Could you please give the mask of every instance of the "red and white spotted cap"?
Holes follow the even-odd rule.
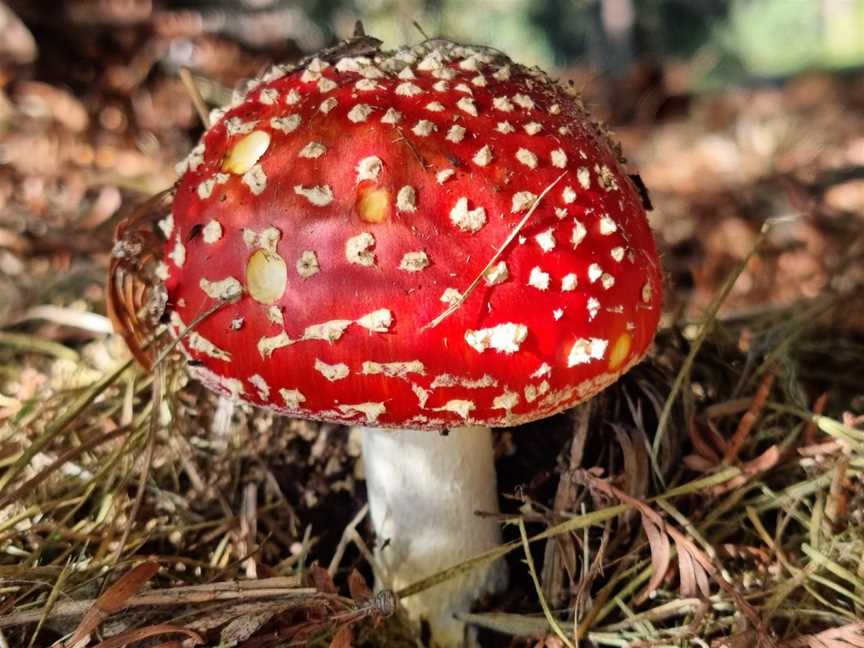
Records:
[[[231,302],[204,319],[181,341],[195,374],[209,386],[245,401],[295,416],[366,425],[438,429],[459,424],[511,425],[544,417],[576,404],[609,385],[644,355],[655,334],[661,309],[661,268],[639,193],[621,167],[615,147],[586,114],[578,98],[538,70],[517,65],[498,52],[436,40],[410,48],[364,56],[313,58],[296,69],[275,67],[218,117],[182,166],[171,216],[159,223],[168,238],[165,260],[159,270],[167,289],[172,328],[178,332],[222,299]],[[461,297],[493,258],[494,262],[473,290]],[[515,240],[503,245],[531,209]]]

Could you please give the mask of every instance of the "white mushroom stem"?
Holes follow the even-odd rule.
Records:
[[[475,515],[476,511],[498,512],[497,492],[491,431],[485,427],[452,428],[447,435],[415,430],[392,430],[362,427],[363,454],[371,519],[377,536],[376,556],[390,582],[382,584],[397,590],[501,544],[499,524],[496,520]],[[414,621],[428,621],[434,643],[439,646],[462,646],[464,637],[472,644],[473,638],[465,634],[465,624],[455,619],[454,614],[469,611],[476,598],[506,586],[507,575],[504,561],[498,561],[486,567],[472,571],[404,599],[402,603]]]

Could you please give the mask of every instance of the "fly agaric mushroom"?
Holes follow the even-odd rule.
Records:
[[[292,416],[363,426],[363,450],[371,513],[389,586],[397,589],[496,545],[501,539],[496,521],[474,515],[476,510],[498,510],[490,426],[511,426],[556,414],[598,393],[642,358],[656,333],[661,305],[661,270],[639,191],[623,170],[614,144],[588,116],[578,98],[537,69],[526,69],[497,51],[433,40],[391,52],[330,50],[293,67],[276,66],[216,118],[182,166],[171,213],[158,223],[168,242],[156,273],[164,283],[171,329],[178,335],[197,320],[180,342],[194,375],[215,391]],[[427,620],[438,645],[461,645],[464,627],[453,615],[503,584],[502,566],[496,564],[434,587],[403,602],[414,617]]]

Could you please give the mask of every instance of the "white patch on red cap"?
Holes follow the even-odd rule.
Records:
[[[304,250],[296,263],[296,269],[299,276],[304,279],[308,278],[316,274],[320,271],[320,268],[317,256],[313,250]]]
[[[410,97],[415,96],[422,93],[422,89],[417,85],[413,83],[409,82],[404,82],[397,85],[395,89],[395,94],[399,96],[405,96]]]
[[[425,137],[430,135],[437,130],[437,126],[432,121],[420,119],[412,128],[412,132],[419,137]]]
[[[617,246],[611,249],[610,254],[614,261],[619,262],[623,260],[625,252],[623,247]]]
[[[319,107],[319,111],[324,114],[326,114],[333,110],[338,104],[338,100],[334,97],[329,97],[320,103]]]
[[[187,338],[190,349],[216,359],[228,362],[231,360],[231,354],[224,350],[218,347],[213,343],[195,331],[189,333]]]
[[[496,126],[496,130],[500,133],[504,134],[508,134],[513,133],[515,129],[510,122],[505,120],[505,121],[498,122]]]
[[[258,393],[259,398],[263,401],[268,401],[270,394],[270,387],[264,378],[258,374],[254,374],[248,378],[249,382],[255,387]]]
[[[580,167],[577,171],[577,179],[581,187],[587,191],[590,187],[590,173],[588,168],[584,167]]]
[[[268,307],[267,312],[267,319],[271,322],[281,327],[285,326],[284,325],[284,318],[282,310],[279,306],[274,304]]]
[[[572,367],[579,364],[585,364],[595,360],[599,360],[604,357],[608,344],[608,340],[597,338],[579,338],[574,343],[568,355],[567,366]]]
[[[587,230],[583,223],[575,219],[571,237],[571,243],[575,249],[585,238],[587,234]]]
[[[544,362],[528,377],[533,378],[540,378],[551,375],[551,368],[549,364]]]
[[[226,132],[230,136],[249,133],[254,129],[257,124],[257,120],[247,122],[243,122],[241,118],[237,116],[228,119],[225,123]]]
[[[652,301],[653,293],[653,287],[650,280],[643,285],[641,292],[641,298],[644,303],[648,304]]]
[[[257,343],[257,347],[262,358],[266,359],[270,357],[275,350],[294,344],[295,341],[290,338],[287,333],[284,331],[274,336],[262,336]]]
[[[497,110],[504,112],[512,112],[514,107],[510,100],[505,96],[500,97],[493,97],[493,107]]]
[[[605,271],[601,276],[601,279],[600,279],[602,287],[606,290],[608,290],[614,286],[615,282],[615,277]]]
[[[204,227],[202,230],[202,235],[203,241],[207,244],[212,244],[220,240],[223,234],[223,230],[221,225],[217,220],[211,219]]]
[[[535,135],[542,131],[542,125],[536,122],[531,121],[523,125],[523,130],[529,135]]]
[[[485,210],[481,205],[472,210],[468,209],[468,199],[465,197],[460,197],[452,209],[449,214],[451,222],[462,231],[476,232],[484,226],[486,222],[486,215]]]
[[[562,192],[562,199],[565,204],[572,204],[575,200],[577,196],[573,188],[569,186],[565,186]]]
[[[403,117],[402,113],[398,111],[391,107],[385,113],[381,118],[381,123],[392,125],[397,124]]]
[[[260,195],[266,188],[267,184],[267,177],[263,169],[260,164],[255,164],[245,173],[243,175],[241,179],[244,184],[248,186],[251,192],[256,195]]]
[[[408,272],[418,272],[423,270],[429,266],[429,258],[425,251],[414,251],[405,253],[400,262],[399,269]]]
[[[371,249],[375,244],[375,240],[372,234],[366,232],[363,232],[350,238],[346,241],[345,252],[347,260],[351,263],[363,266],[373,266],[375,263],[375,255]]]
[[[292,88],[288,93],[284,99],[284,103],[288,105],[293,105],[299,103],[301,98],[299,94],[296,89]]]
[[[487,285],[491,286],[503,283],[509,276],[509,271],[505,261],[500,261],[488,269],[484,275],[484,279]]]
[[[569,292],[575,290],[578,284],[578,279],[576,273],[568,273],[562,278],[561,287],[562,292]]]
[[[600,302],[594,297],[590,297],[587,301],[586,307],[588,312],[589,317],[589,321],[593,321],[593,320],[597,315],[599,311],[600,307]]]
[[[328,364],[316,358],[314,368],[317,371],[330,382],[334,382],[343,379],[349,375],[349,369],[347,365],[343,363],[332,364]]]
[[[599,221],[599,230],[600,234],[604,236],[614,234],[617,230],[617,223],[607,214],[603,214]]]
[[[309,187],[305,187],[301,185],[297,185],[293,187],[294,193],[303,197],[310,203],[315,206],[323,207],[329,204],[333,201],[334,197],[332,190],[328,185],[321,185]]]
[[[457,124],[453,124],[449,129],[445,138],[446,140],[454,143],[458,143],[462,141],[466,132],[465,128]]]
[[[173,232],[174,226],[174,221],[173,214],[169,213],[166,217],[158,221],[157,225],[162,232],[166,240],[171,238]]]
[[[317,83],[317,87],[320,93],[325,93],[330,92],[338,87],[337,83],[331,79],[327,77],[322,76]]]
[[[364,375],[377,375],[381,374],[393,378],[398,378],[407,379],[408,373],[415,373],[421,375],[425,375],[425,367],[422,362],[418,360],[413,361],[397,362],[389,362],[381,363],[369,361],[363,361],[361,373]]]
[[[197,188],[197,194],[202,200],[210,197],[216,184],[225,184],[230,178],[229,174],[222,173],[218,173],[213,176],[201,182]]]
[[[401,187],[397,193],[397,201],[396,203],[397,211],[404,212],[416,212],[416,190],[411,186],[406,185],[406,186]]]
[[[370,156],[360,160],[356,167],[357,176],[355,181],[358,183],[365,180],[377,180],[383,168],[383,164],[380,158],[376,156]]]
[[[282,117],[273,117],[270,121],[270,126],[274,129],[287,134],[291,133],[297,129],[301,122],[301,117],[296,114],[292,114]]]
[[[474,163],[481,167],[488,165],[492,161],[493,157],[492,151],[490,145],[485,145],[475,153],[472,159]]]
[[[326,153],[327,149],[323,144],[315,141],[309,141],[301,150],[298,155],[302,158],[311,159],[317,159]]]
[[[553,228],[549,228],[535,236],[535,240],[543,251],[544,252],[549,252],[555,248],[556,242],[554,235]]]
[[[452,169],[444,169],[436,173],[436,180],[438,184],[442,184],[454,175],[455,171]]]
[[[445,110],[444,105],[437,101],[433,101],[428,103],[425,107],[425,109],[431,112],[442,112]]]
[[[169,255],[170,258],[179,269],[185,264],[186,256],[186,250],[179,235],[178,235],[175,241],[175,245],[172,251]]]
[[[492,409],[504,409],[509,411],[518,405],[520,398],[519,394],[513,391],[505,390],[505,392],[493,398]]]
[[[553,149],[550,154],[551,158],[552,165],[557,168],[565,168],[567,164],[567,156],[563,149]]]
[[[352,320],[332,320],[307,326],[304,330],[302,340],[320,340],[330,342],[334,342],[341,338],[347,328],[353,323]]]
[[[463,399],[453,399],[446,402],[443,406],[436,408],[431,408],[435,411],[448,411],[458,414],[463,419],[467,419],[470,414],[470,412],[476,408],[475,402]]]
[[[590,282],[593,283],[597,281],[602,275],[603,271],[600,265],[596,263],[591,263],[588,268],[588,277]]]
[[[300,390],[280,388],[279,393],[287,407],[295,410],[301,407],[302,403],[307,400]]]
[[[392,325],[393,321],[392,313],[389,309],[383,308],[371,312],[357,319],[356,323],[371,332],[386,333]]]
[[[414,393],[418,399],[418,404],[420,408],[425,408],[426,403],[431,392],[430,390],[425,389],[420,386],[416,384],[412,383],[411,388]]]
[[[356,415],[360,414],[366,417],[366,423],[375,423],[378,419],[386,410],[384,403],[366,402],[367,403],[349,404],[341,404],[337,406],[338,410],[345,415]]]
[[[512,213],[517,213],[531,207],[537,198],[537,195],[531,192],[525,191],[515,192],[512,197],[511,210]]]
[[[204,293],[209,297],[213,299],[224,300],[231,300],[239,297],[242,293],[242,286],[236,278],[230,276],[218,281],[210,281],[203,277],[199,282],[199,286]]]
[[[550,275],[539,267],[535,266],[530,273],[528,281],[528,285],[538,289],[539,290],[544,291],[548,289],[550,282]]]
[[[350,109],[350,110],[347,114],[348,119],[353,123],[361,123],[366,121],[374,109],[368,104],[357,104]]]
[[[531,169],[535,169],[537,167],[538,161],[537,155],[525,148],[519,148],[516,153],[516,159],[521,163]]]
[[[374,91],[380,87],[378,83],[374,79],[364,78],[359,80],[354,84],[354,88],[359,91],[363,92]]]
[[[470,115],[476,117],[478,116],[478,112],[476,106],[472,98],[465,96],[467,97],[461,97],[457,102],[457,108]]]
[[[497,386],[498,383],[496,379],[488,374],[484,374],[479,378],[471,378],[446,373],[436,376],[430,386],[433,389],[447,387],[460,386],[467,389],[482,389]]]
[[[452,305],[458,302],[461,298],[461,293],[456,289],[451,287],[447,287],[443,292],[439,299],[441,301],[448,304]]]
[[[517,352],[522,342],[526,339],[528,332],[527,325],[515,323],[503,323],[492,327],[474,330],[467,330],[464,335],[466,343],[480,353],[490,348],[502,353],[508,354]]]
[[[525,385],[523,392],[528,403],[532,403],[539,397],[543,395],[549,391],[550,386],[548,382],[544,380],[538,385]]]
[[[513,96],[513,102],[524,109],[529,110],[533,109],[535,106],[534,102],[529,95],[522,94],[518,93]]]
[[[499,81],[505,81],[510,79],[510,65],[502,65],[497,71],[492,74],[493,78]]]

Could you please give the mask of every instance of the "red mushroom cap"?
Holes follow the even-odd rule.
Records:
[[[574,405],[609,385],[644,355],[655,334],[661,308],[661,269],[638,191],[622,169],[610,141],[587,116],[578,98],[540,72],[517,65],[498,52],[437,40],[393,52],[309,60],[295,70],[276,66],[221,115],[183,165],[171,216],[160,224],[168,239],[163,267],[173,330],[178,333],[221,300],[230,302],[201,320],[181,342],[196,375],[210,387],[249,402],[295,416],[343,422],[434,429],[463,424],[511,425],[543,417]],[[440,317],[494,258],[495,264],[447,317]],[[515,239],[504,244],[525,219]]]

